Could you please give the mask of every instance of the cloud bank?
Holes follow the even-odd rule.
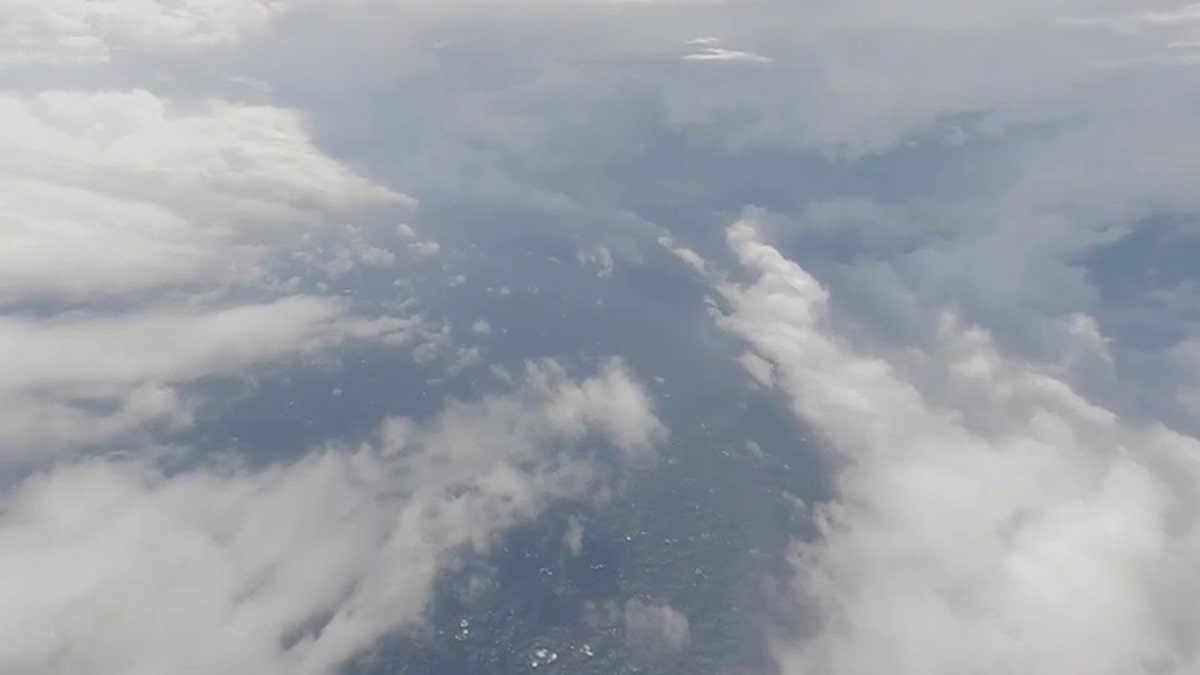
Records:
[[[843,467],[836,476],[837,499],[816,509],[820,537],[797,542],[793,559],[796,601],[816,618],[802,640],[780,640],[777,654],[783,672],[852,675],[888,671],[902,673],[1014,672],[1185,673],[1196,670],[1200,614],[1181,598],[1199,585],[1200,533],[1194,518],[1200,441],[1154,424],[1134,424],[1086,400],[1049,370],[1002,355],[985,332],[945,315],[934,346],[902,356],[872,356],[838,332],[831,318],[830,295],[810,274],[763,241],[753,223],[742,221],[728,229],[728,245],[748,277],[747,282],[717,282],[725,310],[715,310],[719,324],[742,337],[773,368],[775,384],[798,415],[820,432]]]

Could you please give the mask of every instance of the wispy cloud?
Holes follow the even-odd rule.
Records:
[[[718,47],[707,47],[699,51],[683,56],[682,59],[686,61],[711,61],[757,63],[771,63],[771,58],[750,52]]]
[[[421,622],[438,571],[465,548],[485,550],[496,532],[537,514],[556,498],[586,499],[604,494],[604,473],[566,449],[593,433],[630,452],[648,447],[665,433],[641,388],[620,363],[612,362],[590,377],[571,380],[557,363],[528,363],[511,392],[451,405],[424,423],[398,417],[384,421],[374,441],[361,447],[320,447],[301,460],[258,471],[208,467],[168,475],[149,458],[67,464],[36,474],[6,497],[0,521],[0,598],[23,611],[0,613],[0,667],[14,672],[159,671],[182,667],[199,672],[330,673],[385,633]]]

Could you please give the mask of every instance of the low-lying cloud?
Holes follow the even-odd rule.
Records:
[[[743,283],[717,281],[717,290],[727,309],[716,311],[719,324],[740,336],[773,368],[775,386],[789,400],[796,415],[819,431],[843,467],[836,477],[837,498],[814,512],[821,534],[813,541],[797,541],[793,558],[796,603],[817,619],[799,640],[780,639],[777,652],[782,672],[860,675],[885,671],[901,673],[1187,673],[1195,670],[1200,637],[1200,613],[1179,599],[1200,586],[1200,532],[1193,517],[1200,441],[1153,424],[1132,423],[1086,400],[1049,370],[1002,355],[985,332],[945,315],[936,345],[902,355],[871,356],[833,328],[829,293],[807,272],[761,239],[753,223],[742,221],[728,229],[728,244],[749,279]]]
[[[664,433],[640,387],[620,362],[611,362],[591,377],[571,380],[557,363],[529,363],[511,392],[448,405],[438,416],[425,421],[386,419],[373,443],[352,447],[336,444],[315,449],[298,460],[255,471],[215,466],[171,474],[150,458],[81,461],[39,471],[5,496],[0,513],[0,598],[6,607],[22,609],[0,614],[0,669],[10,672],[76,673],[91,672],[153,673],[179,669],[210,673],[329,673],[389,632],[414,627],[424,616],[439,569],[463,551],[485,551],[495,535],[515,523],[533,518],[557,498],[590,499],[605,494],[607,470],[571,448],[591,433],[629,451],[645,450]],[[626,404],[614,408],[588,391],[625,391]]]

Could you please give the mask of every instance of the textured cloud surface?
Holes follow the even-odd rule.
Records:
[[[807,272],[761,240],[752,223],[740,222],[728,230],[730,248],[752,278],[747,284],[722,284],[719,289],[730,310],[717,318],[728,329],[742,335],[772,367],[777,384],[796,412],[821,432],[846,465],[837,478],[838,499],[817,509],[820,539],[797,544],[794,560],[797,596],[820,617],[810,637],[781,647],[781,666],[786,673],[866,674],[884,670],[903,673],[1195,672],[1200,613],[1179,598],[1199,586],[1200,530],[1196,525],[1194,485],[1200,477],[1200,441],[1154,425],[1131,424],[1084,399],[1050,372],[1000,355],[986,333],[945,316],[932,349],[890,360],[865,354],[832,327],[828,292]]]

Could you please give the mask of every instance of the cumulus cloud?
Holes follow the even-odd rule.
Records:
[[[1003,356],[984,331],[944,317],[936,344],[908,357],[868,355],[833,328],[829,293],[806,271],[763,241],[752,223],[741,222],[728,229],[729,246],[749,278],[745,283],[717,281],[726,309],[718,312],[718,323],[744,338],[775,369],[775,382],[798,416],[821,432],[843,467],[836,477],[837,500],[818,509],[819,538],[797,543],[793,559],[797,600],[816,621],[799,641],[781,640],[777,654],[783,672],[855,675],[884,671],[915,674],[1029,672],[1189,673],[1197,668],[1200,614],[1180,599],[1199,587],[1200,535],[1194,516],[1199,441],[1156,425],[1134,424],[1086,400],[1049,370]]]
[[[661,429],[644,397],[641,410],[616,409],[585,393],[595,387],[641,389],[624,368],[615,362],[593,377],[573,381],[557,363],[529,363],[513,392],[452,404],[431,420],[388,419],[372,444],[319,449],[298,461],[256,471],[212,467],[171,474],[148,458],[66,464],[31,476],[5,496],[0,517],[0,595],[6,607],[22,608],[0,614],[0,665],[5,671],[59,673],[94,672],[150,673],[181,668],[198,672],[330,673],[389,631],[410,627],[421,620],[440,566],[465,549],[484,550],[497,532],[544,509],[554,498],[599,495],[605,473],[570,451],[573,441],[593,432],[624,446],[646,443]]]
[[[653,653],[678,654],[688,647],[690,640],[689,622],[687,616],[667,604],[657,604],[643,601],[635,598],[627,601],[624,606],[623,615],[623,625],[627,642],[636,648]]]

